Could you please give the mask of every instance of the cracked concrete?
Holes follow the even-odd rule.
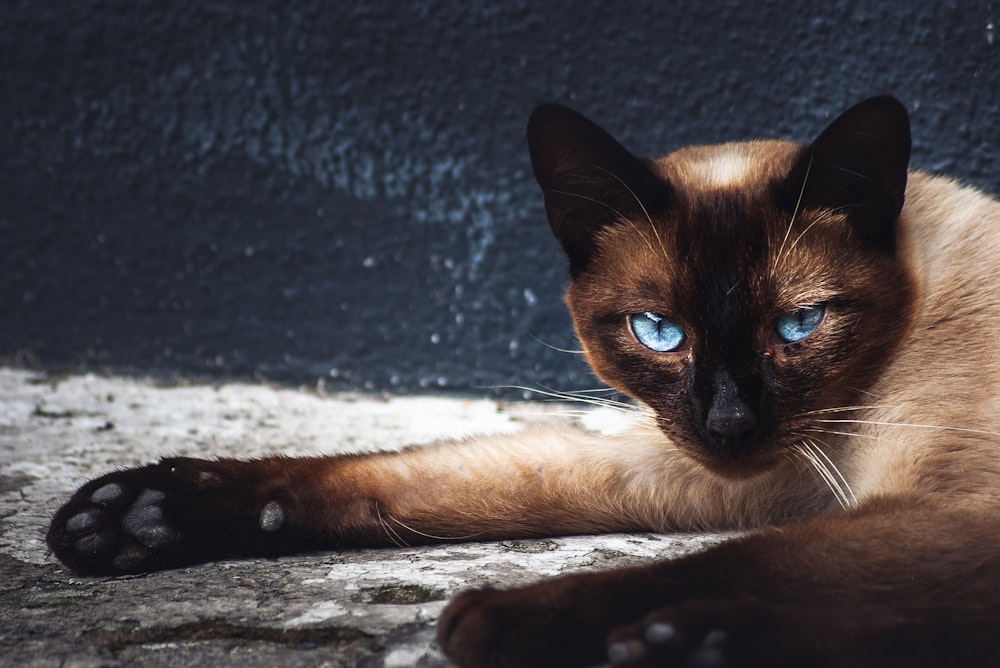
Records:
[[[325,397],[314,392],[235,383],[217,385],[159,384],[154,381],[89,375],[53,378],[25,371],[0,369],[0,615],[0,666],[120,666],[447,666],[433,642],[433,623],[449,597],[463,588],[487,584],[506,586],[571,571],[609,567],[686,554],[725,539],[718,535],[610,535],[314,553],[271,560],[233,560],[137,577],[83,579],[68,572],[47,552],[43,537],[50,515],[80,483],[111,468],[143,464],[165,455],[252,456],[278,452],[295,455],[365,451],[478,433],[515,432],[531,421],[546,420],[551,407],[534,403],[501,405],[491,401],[428,397],[386,399],[354,396]]]

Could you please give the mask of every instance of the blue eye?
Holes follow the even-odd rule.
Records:
[[[686,337],[681,326],[657,314],[647,312],[645,313],[632,315],[629,319],[632,330],[639,341],[651,350],[658,352],[674,352],[684,343]]]
[[[779,318],[775,325],[775,332],[781,340],[787,343],[793,343],[803,340],[814,332],[819,326],[825,316],[825,305],[820,304],[797,309]]]

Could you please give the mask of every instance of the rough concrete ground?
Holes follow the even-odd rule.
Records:
[[[565,572],[608,567],[689,553],[724,539],[713,535],[613,535],[317,553],[271,560],[228,561],[137,577],[83,578],[72,575],[48,554],[43,538],[50,515],[80,483],[109,469],[146,463],[165,455],[254,456],[268,453],[305,454],[368,450],[469,434],[518,430],[527,422],[548,419],[551,406],[440,398],[325,397],[312,392],[245,384],[163,386],[151,381],[90,375],[55,378],[19,370],[0,370],[0,665],[21,666],[445,666],[433,642],[433,623],[448,598],[463,588],[484,584],[511,585]]]

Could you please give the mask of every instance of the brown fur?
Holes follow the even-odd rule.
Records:
[[[57,555],[79,572],[113,573],[150,570],[232,554],[274,554],[316,546],[367,545],[610,531],[757,528],[758,532],[687,559],[642,568],[562,578],[514,591],[474,591],[457,598],[441,619],[439,639],[446,653],[461,666],[588,665],[601,661],[608,642],[615,660],[632,665],[670,665],[713,660],[703,665],[993,665],[1000,655],[993,629],[1000,620],[1000,364],[996,324],[1000,322],[1000,203],[946,179],[906,170],[910,144],[905,114],[891,98],[875,98],[848,111],[810,145],[765,141],[685,149],[656,161],[639,160],[587,120],[559,107],[541,107],[529,127],[529,140],[551,227],[568,255],[573,278],[566,298],[588,359],[602,379],[642,403],[628,432],[611,437],[566,428],[409,449],[401,453],[311,460],[206,461],[177,459],[105,476],[85,485],[54,518],[48,541]],[[657,353],[645,347],[628,328],[630,314],[661,313],[684,326],[686,340],[675,352]],[[773,323],[785,314],[816,303],[828,306],[817,332],[791,344],[776,336]],[[122,527],[142,507],[143,489],[165,493],[148,525],[155,540]],[[728,437],[709,424],[712,414],[750,416]],[[675,631],[671,642],[650,642],[647,630],[660,624]],[[280,520],[262,531],[271,504],[280,508]]]

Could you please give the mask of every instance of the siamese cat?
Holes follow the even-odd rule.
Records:
[[[891,96],[862,101],[834,120],[813,142],[757,141],[681,149],[661,159],[637,158],[597,125],[561,105],[539,106],[527,129],[533,171],[541,187],[548,221],[569,260],[567,302],[588,360],[599,377],[637,402],[635,426],[614,438],[566,428],[412,448],[398,453],[301,459],[211,460],[172,457],[142,468],[116,471],[85,484],[54,517],[47,539],[56,556],[79,574],[137,573],[237,555],[275,555],[310,549],[426,542],[436,537],[491,539],[600,532],[753,529],[700,554],[653,565],[557,578],[510,590],[480,589],[457,596],[439,619],[438,643],[457,666],[586,666],[604,662],[633,666],[1000,666],[1000,203],[950,180],[908,170],[911,142],[907,111]]]

